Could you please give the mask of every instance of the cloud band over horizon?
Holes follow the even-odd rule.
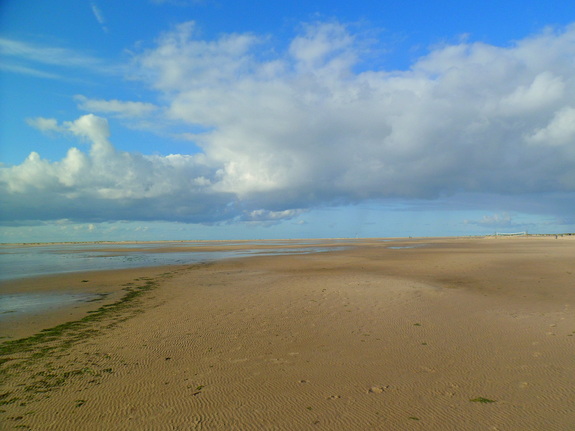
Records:
[[[509,196],[510,206],[521,197],[524,211],[571,218],[574,213],[575,173],[575,25],[559,29],[548,29],[503,47],[480,43],[444,44],[415,60],[407,71],[371,69],[365,59],[376,46],[338,22],[306,24],[282,52],[267,37],[250,34],[228,34],[211,41],[198,39],[193,22],[186,22],[161,35],[152,47],[135,54],[128,73],[157,95],[156,100],[138,101],[103,100],[75,94],[79,109],[90,112],[70,122],[44,116],[27,120],[30,125],[42,131],[69,135],[90,145],[89,151],[72,147],[61,161],[48,161],[35,151],[20,165],[0,166],[1,222],[66,219],[84,222],[119,220],[159,220],[205,223],[232,221],[274,221],[291,218],[310,208],[372,200],[403,199],[412,202],[466,194]],[[189,154],[147,155],[115,149],[106,117],[138,129],[173,134],[194,144],[200,151]]]

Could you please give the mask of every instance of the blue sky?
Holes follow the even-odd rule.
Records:
[[[3,0],[0,13],[0,242],[44,241],[435,236],[527,231],[534,233],[575,231],[575,8],[574,2],[508,1],[360,1],[261,1],[189,0],[79,1]]]

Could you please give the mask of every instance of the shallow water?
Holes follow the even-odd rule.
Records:
[[[321,247],[281,248],[284,242],[267,242],[265,245],[273,248],[220,251],[172,251],[166,252],[164,248],[215,246],[232,246],[240,244],[235,242],[223,243],[185,243],[93,244],[55,244],[31,246],[16,246],[10,245],[0,246],[0,281],[12,280],[45,275],[102,270],[124,269],[155,266],[189,264],[253,255],[290,254],[314,253],[331,250],[341,249],[343,247]],[[4,316],[31,312],[48,311],[57,307],[69,306],[75,303],[94,299],[94,295],[82,294],[44,293],[40,294],[3,294],[0,285],[0,319]],[[245,247],[265,244],[257,242],[244,243]],[[293,243],[289,246],[298,245],[304,246],[312,243]]]
[[[70,306],[74,304],[98,299],[99,295],[76,293],[27,293],[23,294],[18,294],[0,295],[0,321],[5,317],[37,312],[48,311]]]
[[[221,246],[221,243],[141,243],[137,244],[67,244],[31,246],[0,246],[0,280],[10,280],[45,275],[100,270],[107,270],[169,265],[190,264],[252,255],[306,253],[326,251],[336,249],[333,247],[309,247],[282,249],[280,243],[265,244],[276,248],[218,251],[179,251],[167,252],[161,249],[184,247]],[[255,246],[261,244],[255,242],[245,246]],[[238,245],[235,243],[225,243],[226,246]],[[145,250],[139,252],[138,248]],[[152,250],[157,248],[158,252]]]
[[[100,270],[107,270],[192,263],[238,256],[243,253],[233,252],[175,252],[171,253],[161,252],[140,252],[132,250],[120,251],[97,251],[98,247],[110,249],[110,245],[104,246],[92,245],[83,247],[66,245],[67,246],[40,246],[5,249],[0,251],[0,281],[45,275]]]

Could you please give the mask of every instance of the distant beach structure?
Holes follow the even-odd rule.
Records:
[[[496,231],[495,236],[525,236],[529,234],[525,231],[524,232],[506,233],[501,233],[497,232]]]

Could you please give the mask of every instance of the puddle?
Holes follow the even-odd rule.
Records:
[[[12,294],[0,295],[0,322],[4,317],[20,316],[29,313],[34,313],[50,311],[80,303],[100,299],[100,295],[77,293],[26,293],[24,294]]]

